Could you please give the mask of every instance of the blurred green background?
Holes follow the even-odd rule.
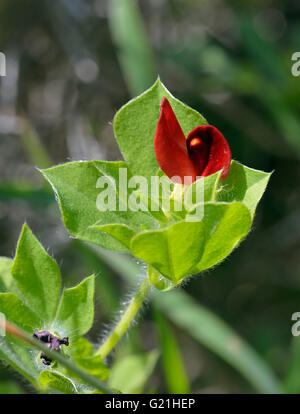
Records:
[[[298,0],[55,0],[0,0],[0,50],[6,54],[7,76],[0,78],[0,255],[12,257],[22,224],[26,221],[47,249],[59,261],[66,288],[94,271],[97,275],[96,322],[89,336],[96,344],[118,314],[120,299],[126,301],[130,290],[128,277],[142,272],[133,259],[126,256],[107,254],[102,250],[71,239],[64,228],[52,191],[36,169],[71,160],[122,159],[113,135],[111,122],[117,109],[131,98],[151,86],[157,74],[174,95],[199,111],[226,136],[232,150],[233,158],[250,167],[274,172],[268,188],[258,209],[253,230],[237,251],[215,269],[194,277],[184,287],[182,302],[161,299],[157,296],[144,308],[142,317],[119,347],[110,362],[115,361],[115,375],[133,376],[133,384],[129,391],[219,393],[300,392],[300,339],[291,335],[291,315],[300,309],[300,79],[291,75],[291,55],[300,49],[300,4]],[[0,392],[34,392],[19,376],[3,366],[0,371]]]

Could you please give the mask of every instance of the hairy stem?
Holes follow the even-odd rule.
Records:
[[[129,327],[138,312],[148,293],[151,285],[149,279],[147,275],[125,311],[117,324],[106,340],[104,342],[99,348],[96,353],[97,355],[101,355],[102,359],[103,359],[109,354],[125,333]]]

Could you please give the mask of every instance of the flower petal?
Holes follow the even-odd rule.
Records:
[[[188,155],[186,139],[178,121],[167,98],[163,98],[161,105],[161,111],[155,134],[154,144],[155,150],[156,158],[160,167],[170,179],[175,176],[179,176],[182,182],[184,182],[184,177],[192,177],[192,181],[194,181],[196,176],[196,172],[192,162]],[[172,180],[176,183],[176,178]]]
[[[221,178],[222,180],[226,178],[229,172],[231,160],[231,150],[226,140],[220,131],[212,125],[205,125],[197,127],[190,132],[187,138],[187,145],[190,157],[198,176],[208,176],[222,169],[222,173]]]

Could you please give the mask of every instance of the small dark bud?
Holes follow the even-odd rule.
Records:
[[[45,365],[50,366],[52,361],[50,358],[48,358],[46,354],[42,353],[40,356],[41,360],[42,358],[42,363]]]
[[[37,339],[46,344],[48,344],[50,349],[60,352],[61,350],[61,345],[69,346],[69,341],[68,337],[60,338],[54,335],[53,335],[48,331],[43,331],[39,332],[34,332],[32,336],[36,339]],[[40,358],[42,359],[42,363],[45,365],[50,365],[52,361],[45,353],[41,353]]]

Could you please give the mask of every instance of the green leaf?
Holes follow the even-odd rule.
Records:
[[[133,236],[136,234],[135,231],[128,226],[124,224],[111,224],[107,225],[95,225],[90,227],[92,228],[108,234],[117,240],[129,249],[130,247],[130,242]]]
[[[142,191],[140,185],[132,175],[126,164],[123,162],[112,162],[94,161],[93,163],[99,172],[100,176],[111,182],[111,186],[115,188],[117,202],[115,211],[109,211],[101,212],[99,222],[93,224],[97,225],[114,224],[124,224],[131,228],[136,232],[140,231],[144,228],[150,229],[158,227],[158,224],[148,211],[133,211],[130,199],[133,195],[134,200],[138,200],[138,193]],[[145,180],[145,183],[148,188],[148,184]],[[139,204],[143,207],[143,203]]]
[[[131,177],[126,165],[124,162],[111,162],[96,161],[92,162],[72,162],[41,171],[48,180],[56,193],[60,206],[65,226],[70,233],[77,238],[97,244],[111,250],[122,251],[127,251],[127,248],[119,241],[104,232],[94,228],[93,225],[121,224],[127,225],[135,230],[140,230],[142,224],[147,228],[156,228],[157,224],[151,215],[138,211],[120,211],[118,207],[113,211],[100,211],[97,207],[97,201],[103,190],[97,187],[98,180],[102,177],[108,176],[114,179],[109,181],[110,185],[115,189],[116,195],[116,208],[121,203],[126,202],[130,191],[127,195],[119,192],[119,171],[121,168],[127,171],[127,180]],[[122,191],[125,191],[124,186],[127,186],[127,181],[122,186]]]
[[[97,222],[100,218],[100,211],[97,209],[96,202],[99,191],[96,187],[96,183],[100,176],[99,172],[93,162],[84,162],[73,162],[64,164],[41,171],[50,183],[55,191],[60,207],[64,223],[67,229],[73,236],[108,248],[114,250],[124,251],[124,248],[121,244],[104,233],[100,233],[90,228],[90,226]]]
[[[84,280],[75,287],[64,290],[57,314],[54,324],[56,329],[61,336],[82,335],[89,331],[93,323],[94,315],[94,291],[95,277],[92,275]]]
[[[220,262],[230,254],[230,253],[248,233],[251,227],[252,221],[249,210],[241,203],[237,202],[231,203],[211,203],[203,204],[204,212],[203,222],[205,229],[206,242],[204,252],[200,262],[194,270],[198,272],[209,268]]]
[[[13,262],[12,259],[4,257],[0,257],[0,292],[9,292],[13,283],[13,279],[11,274],[11,270]]]
[[[74,356],[74,360],[79,366],[92,375],[103,381],[107,381],[109,377],[110,373],[110,371],[108,367],[102,362],[102,357],[99,355],[94,355],[96,356],[92,356],[81,358],[75,358]]]
[[[190,388],[187,374],[184,365],[178,344],[177,343],[174,335],[170,326],[162,315],[156,310],[155,316],[159,339],[162,351],[162,361],[163,369],[169,393],[172,394],[186,394],[190,392]]]
[[[155,200],[155,199],[145,195],[142,191],[136,191],[134,192],[138,200],[140,200],[142,204],[153,218],[160,223],[164,224],[169,222],[167,221],[169,221],[167,217],[164,213],[162,207],[161,199],[158,196],[158,200]],[[161,183],[158,188],[159,188],[159,192],[161,189]],[[168,199],[171,195],[171,191],[168,195]],[[168,178],[166,179],[170,181]]]
[[[37,372],[36,357],[38,353],[33,351],[22,341],[14,337],[7,333],[5,338],[0,336],[0,359],[4,360],[36,386]],[[21,301],[18,297],[11,293],[7,292],[8,293],[0,293],[0,313],[4,314],[7,321],[12,323],[31,334],[35,331],[41,329],[43,323],[39,317]]]
[[[163,229],[152,231],[146,231],[135,236],[131,242],[131,250],[134,255],[139,258],[150,264],[164,276],[174,282],[178,282],[182,278],[187,275],[200,260],[204,249],[205,239],[203,224],[199,221],[182,221]]]
[[[239,201],[243,203],[250,211],[253,216],[257,206],[265,190],[272,173],[268,173],[247,167],[235,161],[232,161],[229,174],[226,180],[222,181],[222,186],[218,192],[218,200],[226,202]]]
[[[186,200],[185,205],[186,210],[190,210],[194,209],[195,205],[199,203],[204,202],[214,201],[217,194],[217,190],[222,170],[207,177],[202,177],[189,186],[186,192],[185,197]],[[197,202],[196,193],[198,197],[202,199]]]
[[[53,393],[70,394],[78,394],[74,383],[70,379],[58,372],[47,370],[43,370],[39,376],[39,382],[42,388]]]
[[[114,389],[120,390],[122,393],[127,394],[134,393],[132,394],[142,393],[148,379],[151,375],[155,367],[158,357],[157,351],[152,351],[146,354],[136,355],[130,355],[117,361],[112,368],[109,382],[109,386]]]
[[[32,333],[37,329],[39,329],[43,324],[39,316],[26,306],[18,297],[11,293],[0,293],[0,312],[4,314],[7,321],[11,322],[22,328],[22,329]]]
[[[136,98],[130,101],[118,111],[114,119],[114,129],[115,135],[125,160],[134,175],[142,175],[148,179],[152,176],[155,176],[159,166],[156,160],[154,149],[154,136],[160,112],[160,105],[163,97],[167,97],[186,136],[195,127],[206,123],[205,119],[198,112],[187,106],[172,96],[159,79],[157,79],[153,86],[145,92]]]
[[[12,274],[17,287],[25,301],[31,309],[43,319],[45,323],[52,321],[55,315],[59,300],[61,286],[60,271],[57,264],[52,257],[50,257],[32,233],[26,223],[23,227],[18,243],[16,254],[12,268]]]
[[[84,358],[92,356],[94,353],[94,349],[92,345],[87,339],[83,337],[79,337],[75,336],[70,339],[70,346],[65,348],[64,349],[65,354],[71,357],[72,358]]]

